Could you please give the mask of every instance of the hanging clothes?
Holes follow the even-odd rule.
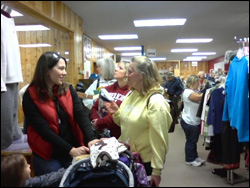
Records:
[[[1,150],[5,149],[11,145],[13,141],[18,139],[22,137],[22,132],[18,124],[18,84],[23,82],[21,63],[20,52],[17,34],[15,30],[15,24],[13,19],[5,16],[9,14],[7,11],[5,15],[3,9],[1,9]]]
[[[225,93],[226,93],[224,106],[223,113],[223,121],[230,121],[231,126],[237,129],[237,131],[239,142],[249,142],[249,99],[248,95],[249,91],[248,68],[248,59],[243,56],[240,60],[236,55],[229,68],[228,76],[225,85]]]

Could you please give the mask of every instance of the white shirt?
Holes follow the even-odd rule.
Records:
[[[21,65],[20,51],[19,44],[15,27],[14,19],[12,18],[8,18],[2,15],[1,16],[1,91],[5,91],[7,90],[4,84],[19,83],[23,82],[22,72]]]
[[[199,107],[199,102],[194,102],[189,99],[190,94],[196,92],[190,89],[185,89],[183,93],[184,108],[183,110],[182,117],[185,122],[190,125],[199,125],[202,118],[196,117],[197,111]]]
[[[85,92],[85,94],[92,95],[94,95],[94,90],[98,89],[97,88],[97,84],[98,80],[95,80],[89,87]],[[107,81],[101,78],[99,82],[99,87],[103,87],[108,86],[115,83],[118,80],[114,79],[110,80]],[[91,110],[92,106],[93,106],[94,102],[95,99],[83,99],[83,103],[87,108]]]

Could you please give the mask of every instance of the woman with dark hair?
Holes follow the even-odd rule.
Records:
[[[23,109],[28,129],[27,127],[28,142],[33,152],[33,156],[34,167],[36,175],[40,175],[54,171],[56,171],[62,167],[67,168],[71,163],[72,157],[89,153],[89,147],[97,141],[96,137],[92,129],[92,126],[87,113],[84,109],[82,104],[76,92],[73,87],[64,81],[66,74],[67,63],[66,59],[55,52],[45,52],[38,60],[33,79],[28,88],[27,88],[23,97]]]
[[[31,178],[30,175],[31,171],[30,166],[27,162],[24,156],[19,154],[15,154],[11,155],[5,156],[1,159],[1,187],[58,187],[65,171],[65,169],[60,169],[56,172],[52,172],[41,176]]]

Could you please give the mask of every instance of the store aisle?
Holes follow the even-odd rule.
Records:
[[[199,167],[195,167],[189,166],[185,164],[185,155],[184,151],[185,141],[185,135],[182,128],[178,123],[175,128],[175,132],[169,134],[169,150],[166,159],[165,167],[162,173],[162,180],[160,186],[163,187],[232,187],[230,186],[237,187],[249,187],[249,182],[239,183],[232,185],[228,183],[226,178],[221,178],[220,176],[212,174],[212,170],[215,168],[222,168],[222,166],[206,162],[203,166]],[[205,150],[205,146],[202,146],[204,137],[200,135],[199,141],[197,145],[199,157],[206,160],[209,151]],[[241,162],[240,169],[234,170],[236,174],[249,178],[249,170],[245,170],[244,158],[243,153],[241,157]]]

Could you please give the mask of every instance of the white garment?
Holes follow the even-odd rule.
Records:
[[[29,85],[28,83],[26,86],[25,84],[24,88],[23,86],[19,92],[19,95],[21,100],[20,104],[22,107],[22,104],[23,96],[25,92]]]
[[[97,88],[97,84],[98,80],[95,80],[89,87],[85,92],[85,94],[92,95],[94,95],[94,90],[98,89]],[[102,78],[101,78],[99,82],[99,87],[103,87],[108,86],[115,83],[118,80],[114,79],[110,80],[107,81]],[[94,102],[95,99],[83,99],[83,103],[87,108],[91,110],[92,106],[93,106]]]
[[[185,89],[183,93],[184,108],[183,110],[182,117],[185,122],[190,125],[199,125],[202,118],[196,117],[197,111],[199,107],[199,102],[194,102],[189,99],[190,94],[194,93],[194,91],[190,89]]]
[[[123,144],[118,142],[118,141],[115,137],[111,137],[111,138],[106,139],[97,142],[90,147],[90,160],[91,164],[93,167],[94,168],[101,166],[105,166],[107,160],[118,160],[119,158],[119,154],[127,150],[127,147]]]
[[[2,87],[2,84],[22,83],[23,81],[21,65],[20,51],[18,39],[15,27],[14,19],[12,18],[8,18],[2,15],[1,16],[1,91],[7,90],[6,89],[4,85]]]

